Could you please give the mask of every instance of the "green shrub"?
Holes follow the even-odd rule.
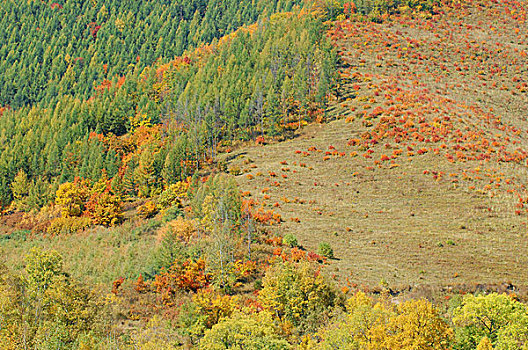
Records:
[[[161,211],[161,221],[164,223],[171,221],[181,216],[183,216],[183,212],[180,208],[175,206],[172,206],[168,208]]]
[[[332,248],[329,243],[323,242],[321,242],[318,247],[317,253],[321,255],[331,259],[334,258],[334,253]]]
[[[186,248],[184,244],[177,235],[173,234],[168,234],[163,236],[154,254],[154,266],[151,267],[151,270],[156,273],[160,271],[164,268],[167,269],[176,261],[183,261],[186,257]]]
[[[291,247],[296,247],[298,246],[298,242],[296,236],[290,233],[289,233],[285,235],[284,234],[283,241],[282,239],[283,244]]]
[[[18,230],[8,234],[6,234],[0,235],[0,241],[5,240],[11,240],[26,241],[27,237],[27,236],[31,234],[31,231],[27,230]]]
[[[148,235],[153,233],[159,228],[162,226],[162,222],[160,220],[156,219],[152,219],[150,220],[146,220],[143,222],[138,226],[133,228],[131,231],[132,236],[139,237],[139,236]]]

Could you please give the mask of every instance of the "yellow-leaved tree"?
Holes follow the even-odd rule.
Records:
[[[0,269],[0,349],[46,349],[69,348],[64,345],[93,341],[97,335],[102,335],[102,328],[105,322],[99,317],[103,315],[102,305],[93,293],[68,277],[62,270],[63,263],[60,254],[53,250],[46,251],[34,248],[27,254],[25,261],[25,274],[20,276],[12,275],[3,264]]]
[[[158,199],[158,205],[160,209],[165,209],[174,206],[181,207],[184,200],[187,196],[187,192],[189,188],[189,182],[184,182],[180,181],[174,184],[170,184],[160,195]]]
[[[27,198],[29,194],[30,182],[27,175],[25,171],[21,169],[18,172],[10,186],[13,195],[13,199],[12,205],[13,209],[17,210],[21,210],[23,211],[27,209]]]
[[[123,221],[121,197],[111,194],[107,189],[101,193],[94,192],[90,198],[86,205],[87,213],[90,217],[93,224],[100,225],[108,227],[117,225]]]
[[[347,303],[347,310],[341,320],[330,326],[323,333],[323,340],[320,345],[320,349],[340,349],[357,350],[361,349],[374,350],[406,350],[421,349],[442,350],[451,348],[452,331],[436,309],[431,303],[425,300],[411,300],[395,305],[384,300],[376,302],[362,292],[357,292]]]
[[[55,204],[61,208],[62,219],[57,219],[52,222],[51,227],[48,231],[50,233],[72,232],[85,227],[90,224],[107,226],[113,226],[122,222],[122,203],[121,198],[117,195],[112,193],[109,181],[105,177],[92,185],[87,180],[83,180],[76,178],[74,182],[67,182],[60,185],[56,193]],[[82,215],[83,219],[70,219],[81,217]]]
[[[385,348],[395,350],[428,349],[435,350],[450,349],[450,343],[453,332],[448,325],[442,318],[437,309],[433,306],[431,302],[423,300],[410,300],[397,305],[395,312],[389,317],[384,339],[380,344]]]
[[[516,300],[511,295],[493,293],[486,295],[465,295],[461,305],[453,311],[453,322],[457,327],[457,337],[459,341],[458,345],[460,349],[473,349],[482,342],[484,337],[488,338],[495,349],[507,350],[512,349],[528,349],[528,306]]]
[[[199,344],[199,349],[208,350],[240,349],[253,350],[267,349],[280,350],[285,350],[293,348],[286,340],[280,338],[278,330],[274,324],[272,316],[269,312],[264,311],[259,313],[253,314],[236,313],[229,318],[225,318],[208,330],[205,333]]]
[[[313,265],[307,262],[296,263],[290,262],[280,262],[270,267],[263,278],[263,287],[259,294],[258,298],[263,307],[276,316],[284,323],[293,325],[301,333],[313,331],[324,321],[335,306],[340,302],[338,292]]]
[[[63,217],[80,217],[84,210],[86,201],[90,194],[85,182],[80,180],[77,180],[73,182],[67,182],[60,185],[56,193],[55,203],[61,208],[61,213]]]
[[[15,350],[23,348],[24,344],[20,336],[24,327],[23,314],[21,308],[19,307],[23,300],[23,281],[19,278],[10,272],[6,265],[0,262],[0,318],[1,322],[0,333],[0,348],[7,350]]]
[[[476,349],[477,350],[493,350],[493,346],[491,342],[488,337],[483,337],[479,343]]]

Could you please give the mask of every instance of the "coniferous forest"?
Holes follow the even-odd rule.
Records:
[[[255,139],[257,134],[279,134],[297,114],[314,113],[323,107],[326,94],[331,87],[335,56],[324,36],[320,21],[295,13],[266,17],[266,13],[277,10],[279,4],[254,4],[241,14],[238,2],[220,5],[213,3],[156,6],[134,9],[138,14],[149,13],[162,28],[156,29],[152,19],[133,16],[125,27],[118,26],[117,14],[110,14],[105,5],[86,2],[86,10],[75,7],[69,10],[62,6],[33,2],[24,21],[36,25],[33,29],[17,28],[16,16],[4,33],[18,33],[9,39],[3,64],[15,73],[2,77],[11,83],[4,84],[2,130],[1,168],[2,202],[6,206],[14,199],[10,185],[20,170],[26,174],[33,192],[44,196],[31,199],[33,209],[46,202],[49,184],[67,182],[79,177],[96,181],[105,176],[125,181],[129,185],[124,190],[136,195],[140,186],[144,197],[168,184],[192,175],[191,165],[214,159],[220,140]],[[164,139],[156,144],[148,142],[147,149],[139,150],[137,144],[126,147],[114,143],[143,142],[129,139],[139,127],[149,137]],[[92,20],[99,20],[105,27],[96,25],[98,36],[86,28],[79,29],[79,22],[59,24],[58,19],[78,21],[80,12]],[[4,2],[7,17],[15,16],[18,4]],[[41,27],[44,33],[59,32],[37,41],[31,33]],[[230,31],[231,26],[253,23],[219,39],[214,37]],[[33,41],[16,57],[12,48],[23,46],[25,38]],[[157,52],[144,37],[160,37]],[[228,18],[242,18],[238,24],[222,19],[222,15]],[[74,45],[65,37],[78,37],[80,42]],[[30,18],[37,12],[41,25]],[[171,48],[162,44],[164,33]],[[167,28],[170,23],[179,23],[175,29]],[[293,4],[288,2],[283,10],[291,9]],[[129,25],[131,34],[122,34]],[[186,170],[181,167],[182,162],[189,165]],[[130,13],[126,8],[116,13]],[[189,25],[184,19],[190,13]]]
[[[525,120],[528,35],[525,0],[170,0],[123,1],[107,0],[4,1],[0,2],[0,349],[528,349],[528,279],[522,272],[525,266],[527,201]]]

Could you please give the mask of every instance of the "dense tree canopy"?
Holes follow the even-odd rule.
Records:
[[[71,95],[86,98],[92,94],[94,83],[99,83],[105,78],[124,74],[135,67],[142,69],[159,59],[166,60],[183,54],[186,49],[196,47],[232,32],[241,26],[255,22],[259,17],[283,10],[289,10],[301,1],[261,1],[237,0],[223,1],[215,0],[139,1],[126,2],[112,0],[84,1],[3,1],[0,5],[0,16],[4,19],[0,25],[0,69],[3,73],[0,77],[0,105],[18,107],[44,102],[56,101],[57,96]]]
[[[22,170],[27,176],[28,194],[15,193],[19,203],[31,202],[35,208],[49,201],[60,183],[73,181],[76,176],[96,182],[104,176],[112,180],[113,191],[122,195],[138,195],[147,197],[192,174],[203,162],[214,161],[221,141],[246,140],[262,135],[277,135],[287,133],[299,127],[303,121],[321,114],[334,80],[335,54],[325,35],[322,22],[303,10],[265,18],[228,36],[165,63],[161,61],[143,69],[137,64],[127,71],[110,73],[95,89],[91,98],[85,101],[80,93],[76,97],[61,93],[57,103],[4,111],[0,121],[0,200],[5,206],[13,200],[13,179]],[[21,209],[32,209],[27,205],[21,205]],[[86,82],[78,77],[74,81]]]

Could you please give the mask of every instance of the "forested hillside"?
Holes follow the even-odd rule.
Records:
[[[0,7],[0,350],[173,350],[178,349],[317,350],[441,350],[528,349],[527,204],[528,122],[523,113],[527,101],[528,3],[524,0],[303,0],[21,1],[3,0]]]
[[[5,110],[0,121],[2,135],[0,169],[3,205],[9,204],[13,198],[12,183],[17,173],[23,171],[32,183],[30,191],[39,198],[31,198],[31,208],[48,202],[47,193],[54,194],[53,184],[71,181],[77,176],[95,181],[103,176],[121,183],[126,183],[126,187],[113,189],[123,194],[147,196],[166,185],[191,175],[202,163],[214,160],[220,141],[248,140],[260,135],[279,135],[286,129],[293,129],[304,119],[309,119],[322,112],[332,84],[336,60],[334,52],[325,37],[321,21],[298,9],[296,13],[286,13],[262,20],[257,24],[241,29],[217,42],[203,46],[181,57],[140,70],[138,66],[126,75],[103,80],[92,92],[93,96],[89,100],[66,95],[47,107],[41,105]]]
[[[234,31],[244,25],[251,24],[276,12],[288,11],[301,2],[293,0],[281,1],[276,0],[264,1],[237,0],[143,1],[128,2],[109,0],[105,1],[29,1],[25,2],[3,1],[0,5],[0,15],[3,19],[0,25],[0,71],[4,73],[0,77],[0,106],[22,107],[41,102],[48,103],[57,101],[66,95],[86,99],[93,95],[93,87],[108,77],[121,76],[133,70],[140,71],[158,60],[167,61],[184,53],[187,49],[201,46]]]

